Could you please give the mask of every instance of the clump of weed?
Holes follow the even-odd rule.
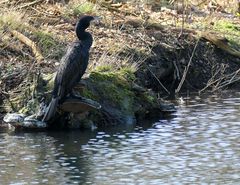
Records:
[[[4,11],[4,9],[2,13],[0,13],[0,30],[4,29],[5,28],[15,29],[20,30],[24,30],[28,25],[28,20],[24,15],[22,12],[16,11]]]
[[[70,4],[68,8],[66,9],[65,14],[67,16],[73,15],[74,16],[78,16],[82,14],[92,14],[95,10],[96,7],[93,3],[89,2],[75,3],[77,2]]]
[[[38,32],[34,32],[33,34],[36,38],[39,48],[40,47],[43,54],[45,58],[49,58],[60,59],[62,57],[65,45],[59,41],[60,40],[56,38],[50,33],[45,32],[41,31],[36,31]]]
[[[214,28],[215,30],[221,33],[229,40],[231,46],[236,48],[236,49],[240,47],[240,26],[232,23],[228,21],[222,20],[215,22]]]
[[[94,11],[94,4],[93,4],[89,2],[84,2],[83,4],[77,5],[73,8],[73,14],[76,15],[82,14],[91,13]]]
[[[105,51],[99,58],[95,58],[95,60],[91,61],[89,65],[88,70],[89,73],[98,71],[105,72],[111,72],[115,73],[124,72],[130,72],[127,74],[134,74],[138,69],[141,64],[145,58],[137,59],[133,56],[135,56],[135,53],[134,53],[127,55],[122,55],[122,53],[112,53],[112,54],[107,51]]]
[[[240,30],[240,26],[238,25],[236,25],[228,21],[220,20],[221,21],[217,21],[214,26],[215,29],[223,32],[239,32]]]

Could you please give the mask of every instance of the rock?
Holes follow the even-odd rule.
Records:
[[[23,114],[13,113],[9,113],[5,115],[3,119],[4,122],[9,123],[19,123],[23,122],[25,117],[27,116]]]
[[[8,123],[16,128],[31,129],[40,129],[45,128],[47,127],[46,123],[43,122],[36,119],[35,116],[36,115],[33,115],[26,117],[26,115],[17,113],[8,113],[8,114],[4,116],[3,121],[4,119],[4,122]]]
[[[46,128],[47,126],[47,124],[46,123],[33,118],[31,117],[33,116],[30,116],[25,118],[23,123],[22,126],[24,128],[34,128],[32,129],[36,128],[38,129],[41,128]]]

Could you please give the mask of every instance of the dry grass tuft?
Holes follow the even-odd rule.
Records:
[[[22,29],[27,26],[29,25],[28,22],[29,21],[27,17],[22,12],[14,10],[9,10],[3,9],[0,14],[0,29],[8,28],[15,29]]]
[[[108,70],[108,71],[115,72],[119,71],[123,69],[127,69],[133,73],[137,71],[138,70],[140,65],[145,61],[144,57],[141,61],[140,59],[137,61],[134,60],[134,54],[127,56],[121,56],[121,53],[115,54],[117,53],[111,54],[107,51],[103,53],[102,53],[99,58],[95,58],[94,60],[90,62],[88,69],[88,73],[90,73],[93,71],[94,71],[104,68]]]

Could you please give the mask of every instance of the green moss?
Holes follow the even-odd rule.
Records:
[[[28,102],[24,107],[19,110],[19,113],[21,113],[29,115],[35,114],[36,112],[39,108],[39,101],[35,100],[37,99],[33,99],[29,101]]]
[[[221,21],[216,22],[214,26],[214,30],[215,30],[223,34],[229,41],[229,43],[233,48],[238,49],[239,49],[240,45],[240,25],[237,25],[232,23],[228,21],[221,20]]]
[[[223,20],[216,22],[214,26],[215,29],[222,31],[226,31],[231,32],[240,31],[240,26],[234,24],[228,21],[224,21]]]
[[[132,81],[136,80],[135,74],[134,73],[136,72],[135,69],[128,67],[130,68],[127,67],[125,67],[120,70],[120,74],[121,74],[127,79],[129,80],[127,81]]]
[[[98,98],[93,92],[86,88],[85,87],[81,93],[82,96],[93,100],[98,100]]]
[[[107,66],[102,66],[97,68],[95,68],[97,69],[90,74],[91,78],[99,81],[104,80],[109,80],[119,85],[129,86],[129,82],[131,82],[135,80],[136,79],[134,73],[135,72],[133,69],[125,67],[120,69],[121,70],[113,71],[113,69],[111,67]]]
[[[24,107],[24,103],[22,102],[24,102],[24,98],[23,94],[22,94],[18,95],[19,96],[13,98],[11,97],[12,98],[8,101],[5,101],[4,106],[9,107],[11,107],[11,111],[18,111],[22,108]]]
[[[124,76],[120,75],[119,73],[111,72],[99,72],[95,71],[90,74],[90,76],[91,80],[95,82],[108,82],[110,84],[115,84],[115,85],[120,87],[123,88],[129,88],[129,83]]]
[[[145,102],[153,106],[155,106],[157,103],[158,102],[157,97],[147,92],[145,92],[142,96],[141,98],[143,102]]]
[[[147,101],[147,102],[152,103],[156,102],[155,101],[155,98],[154,97],[149,95],[150,94],[145,93],[144,96]]]
[[[139,107],[158,107],[158,102],[157,98],[154,93],[150,92],[140,93],[135,93],[132,88],[132,84],[136,78],[134,74],[134,70],[130,68],[123,68],[117,71],[113,71],[106,67],[101,67],[94,71],[90,74],[89,79],[92,83],[90,86],[95,87],[89,90],[91,92],[95,95],[93,96],[90,92],[90,96],[86,97],[93,98],[97,101],[104,104],[110,105],[110,107],[114,107],[119,110],[125,115],[134,115],[135,111],[139,109]]]
[[[105,94],[107,99],[111,100],[113,103],[118,105],[119,106],[125,108],[123,109],[128,109],[126,105],[126,102],[132,101],[133,95],[134,95],[127,87],[123,88],[125,86],[120,87],[119,85],[112,83],[102,83],[102,87],[103,91],[101,92]]]
[[[134,74],[130,75],[128,70],[122,70],[114,72],[104,70],[105,72],[102,71],[103,68],[100,69],[100,71],[95,71],[91,73],[89,77],[95,87],[95,91],[96,93],[95,97],[99,97],[99,99],[110,102],[108,103],[112,105],[112,106],[116,106],[121,110],[126,113],[133,112],[134,93],[131,91],[130,84],[133,77],[129,78],[128,77],[133,75]]]
[[[27,112],[35,110],[36,109],[31,109],[34,107],[29,107],[30,103],[29,98],[31,97],[31,93],[29,88],[28,88],[23,92],[22,92],[16,96],[15,97],[11,97],[11,99],[10,100],[6,102],[6,106],[12,107],[11,108],[12,110],[18,112],[23,113],[27,113]]]
[[[112,70],[113,70],[112,66],[108,65],[102,65],[97,67],[96,67],[95,71],[102,72],[108,72]]]

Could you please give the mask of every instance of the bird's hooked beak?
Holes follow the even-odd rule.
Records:
[[[102,18],[99,16],[93,16],[94,19],[91,21],[93,24],[99,25]]]

